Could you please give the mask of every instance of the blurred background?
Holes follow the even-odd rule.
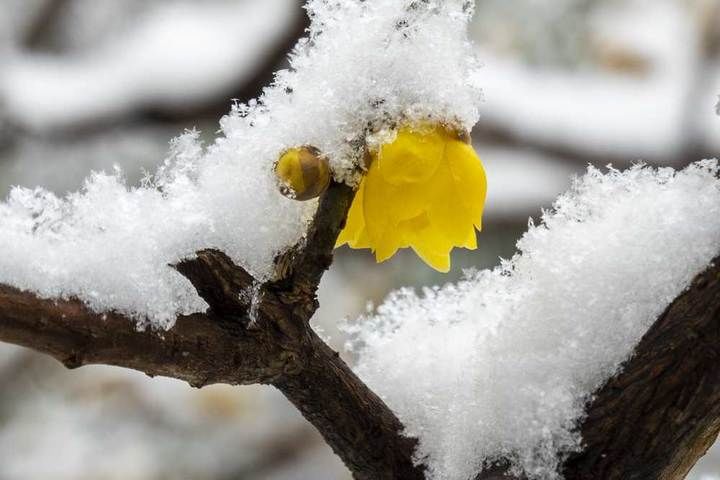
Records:
[[[492,267],[511,255],[530,217],[537,218],[587,165],[625,167],[636,161],[680,167],[700,158],[720,156],[720,118],[714,113],[720,91],[720,0],[478,0],[472,33],[482,60],[485,101],[473,138],[489,174],[489,194],[486,217],[477,252],[456,251],[452,273],[440,275],[406,252],[379,266],[366,251],[338,250],[337,261],[321,285],[321,308],[313,322],[337,349],[346,341],[336,325],[345,317],[352,319],[397,287],[441,284],[462,277],[464,269]],[[5,197],[12,185],[45,186],[60,194],[79,189],[89,170],[109,170],[118,165],[132,184],[163,161],[170,139],[186,129],[198,128],[210,142],[233,98],[245,101],[259,94],[308,23],[299,0],[0,0],[0,196]],[[0,344],[0,480],[55,479],[111,479],[324,480],[350,478],[344,467],[281,395],[269,388],[211,386],[198,391],[182,383],[109,367],[87,367],[70,373],[50,359],[16,347]],[[693,480],[720,480],[720,446],[693,470]]]

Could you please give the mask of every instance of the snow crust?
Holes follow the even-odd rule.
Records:
[[[311,18],[308,37],[300,41],[291,56],[291,68],[277,73],[275,83],[256,101],[235,105],[230,114],[221,120],[222,136],[206,149],[199,143],[197,131],[178,138],[165,165],[138,188],[127,185],[120,172],[91,174],[81,191],[61,198],[43,189],[14,188],[0,210],[0,282],[35,292],[44,297],[78,297],[96,311],[116,310],[136,317],[139,323],[169,328],[177,315],[202,310],[207,307],[184,278],[167,266],[203,248],[220,248],[261,280],[272,275],[272,257],[301,238],[316,204],[291,201],[278,194],[271,167],[284,148],[312,143],[330,156],[336,178],[353,182],[361,145],[370,130],[382,130],[405,118],[432,117],[456,121],[469,128],[477,121],[480,91],[469,79],[476,65],[467,38],[467,23],[472,12],[472,2],[458,0],[440,1],[353,0],[349,1],[310,0],[306,7]]]
[[[655,169],[638,165],[624,172],[611,169],[605,173],[591,167],[535,226],[531,220],[526,234],[517,242],[518,254],[492,271],[473,272],[460,284],[425,290],[420,295],[407,288],[394,293],[377,310],[349,327],[354,337],[349,346],[360,356],[357,370],[362,378],[389,403],[411,435],[420,438],[419,456],[429,463],[433,479],[463,480],[474,477],[484,463],[503,457],[511,458],[513,468],[537,480],[560,479],[556,470],[564,454],[580,449],[581,439],[575,427],[584,414],[584,401],[617,370],[658,315],[720,251],[720,171],[717,160],[705,160],[677,172],[669,168]]]

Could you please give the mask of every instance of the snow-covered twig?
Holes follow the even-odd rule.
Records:
[[[132,320],[117,313],[95,314],[77,300],[43,300],[12,287],[0,286],[0,340],[28,347],[53,356],[70,369],[89,364],[107,364],[137,369],[151,376],[160,375],[181,379],[197,387],[215,383],[242,384],[274,384],[311,421],[359,479],[401,478],[424,479],[423,468],[412,463],[416,440],[402,436],[402,425],[383,401],[364,385],[336,353],[319,338],[309,326],[309,320],[318,306],[315,294],[322,274],[331,263],[335,240],[342,226],[353,195],[352,189],[342,184],[334,184],[324,195],[314,220],[304,240],[277,260],[283,265],[280,275],[260,286],[262,292],[254,321],[249,318],[250,309],[243,292],[254,285],[255,279],[221,252],[213,250],[198,251],[196,258],[183,261],[175,267],[187,277],[210,307],[207,313],[178,317],[173,328],[167,331],[137,330]]]

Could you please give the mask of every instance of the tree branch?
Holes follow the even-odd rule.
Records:
[[[695,278],[690,288],[673,302],[645,335],[621,373],[605,384],[597,393],[582,427],[585,451],[569,459],[565,466],[566,479],[604,478],[609,480],[644,479],[683,479],[692,467],[713,443],[720,430],[720,329],[720,256],[710,268]]]
[[[91,312],[77,299],[45,300],[8,286],[0,286],[0,339],[50,354],[71,368],[98,362],[136,369],[151,375],[171,376],[201,387],[210,383],[246,384],[255,383],[272,384],[280,390],[320,432],[358,479],[425,479],[425,468],[413,462],[417,440],[402,436],[403,427],[391,411],[310,328],[309,321],[317,307],[316,290],[323,272],[330,266],[335,240],[344,223],[354,193],[348,186],[333,184],[321,199],[306,238],[276,259],[276,278],[261,284],[222,252],[205,249],[174,267],[191,281],[210,307],[206,313],[180,317],[170,331],[138,331],[133,320],[113,312],[103,315]],[[598,391],[581,426],[585,450],[564,462],[565,480],[618,479],[666,480],[681,478],[712,443],[720,428],[720,370],[716,369],[720,346],[720,256],[710,268],[695,279],[690,288],[676,299],[648,331],[621,373]],[[514,480],[502,464],[477,475],[477,479]]]
[[[317,212],[304,240],[276,259],[276,279],[261,284],[223,253],[213,250],[199,251],[194,258],[180,262],[175,268],[190,280],[199,294],[210,305],[207,312],[178,318],[174,327],[167,331],[138,331],[133,320],[116,313],[103,315],[91,312],[78,300],[45,300],[8,286],[0,286],[0,341],[18,344],[51,355],[70,368],[91,364],[108,364],[136,369],[151,375],[161,375],[182,379],[197,387],[212,383],[245,384],[260,383],[276,385],[320,432],[358,479],[424,479],[424,468],[413,463],[416,440],[402,436],[402,425],[381,399],[365,386],[334,351],[311,330],[309,321],[317,307],[316,291],[322,274],[330,265],[335,241],[343,225],[354,194],[351,187],[333,183],[320,200]]]
[[[101,315],[90,311],[78,300],[46,300],[8,286],[0,286],[0,341],[27,347],[52,356],[71,369],[90,364],[106,364],[139,370],[151,376],[159,375],[177,378],[196,386],[214,383],[249,384],[256,383],[268,383],[274,372],[266,365],[254,339],[240,328],[231,328],[208,315],[200,314],[179,317],[174,328],[164,332],[138,331],[134,320],[114,313]]]
[[[424,467],[414,465],[412,459],[418,440],[398,435],[404,428],[397,418],[377,395],[370,390],[349,368],[337,353],[324,343],[309,327],[298,364],[303,366],[294,371],[287,371],[273,383],[323,435],[336,453],[341,457],[356,479],[379,480],[392,480],[396,479],[425,480]]]
[[[720,430],[720,326],[720,257],[716,257],[709,268],[695,278],[688,290],[675,299],[644,336],[621,372],[597,391],[587,410],[587,416],[580,427],[585,448],[564,462],[564,480],[666,480],[683,479],[692,467],[714,442]],[[518,480],[500,466],[477,475],[476,480]]]

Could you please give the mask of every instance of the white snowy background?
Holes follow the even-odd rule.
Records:
[[[474,133],[475,145],[487,168],[490,185],[486,218],[478,252],[456,252],[452,274],[443,277],[428,269],[411,254],[402,254],[386,264],[375,265],[367,252],[339,250],[335,266],[323,280],[316,323],[338,348],[346,341],[336,324],[344,317],[354,318],[398,287],[433,285],[460,278],[463,268],[492,266],[511,256],[530,216],[535,217],[589,165],[627,167],[637,160],[679,168],[705,157],[720,156],[720,118],[714,113],[720,86],[720,0],[478,0],[472,31],[483,66],[478,79],[484,91],[481,119]],[[214,137],[219,117],[229,110],[231,97],[246,100],[257,95],[305,26],[305,16],[296,0],[154,0],[0,0],[0,197],[6,197],[12,185],[45,186],[60,195],[78,188],[90,169],[111,171],[117,164],[132,184],[166,158],[169,138],[195,126],[208,138]],[[91,367],[68,373],[50,360],[23,349],[0,345],[0,479],[334,479],[349,476],[318,436],[277,393],[268,388],[209,387],[198,391],[178,382],[105,367]],[[691,479],[720,480],[720,447],[697,466]]]

